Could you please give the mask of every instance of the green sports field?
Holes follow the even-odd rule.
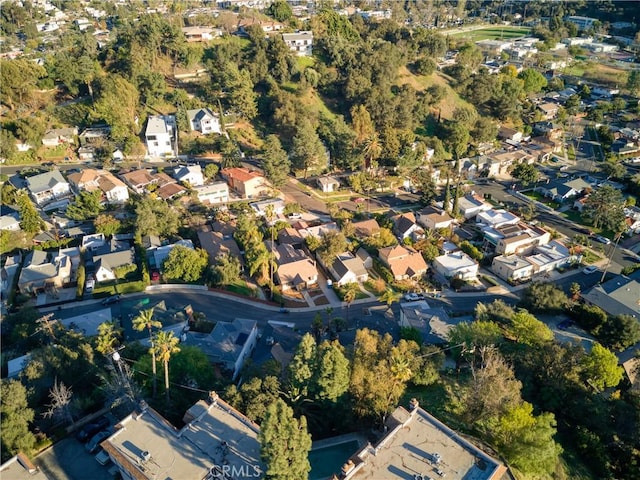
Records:
[[[525,36],[530,33],[531,29],[527,27],[499,26],[489,27],[476,30],[456,32],[455,30],[446,32],[445,35],[457,38],[464,38],[475,42],[476,41],[491,39],[491,40],[500,39],[511,39]]]

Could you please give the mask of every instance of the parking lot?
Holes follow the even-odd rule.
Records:
[[[113,480],[113,476],[108,471],[114,464],[109,463],[105,466],[100,465],[94,458],[95,454],[90,454],[85,451],[84,445],[75,439],[70,437],[59,442],[38,456],[35,460],[36,465],[50,478],[56,480],[84,480],[88,479],[97,480]]]

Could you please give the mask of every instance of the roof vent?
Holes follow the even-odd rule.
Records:
[[[148,462],[151,458],[151,453],[148,451],[142,451],[141,454],[140,458],[142,463],[144,463]]]

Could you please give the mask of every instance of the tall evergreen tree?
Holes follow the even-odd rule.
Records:
[[[268,407],[264,420],[261,425],[259,437],[261,445],[261,457],[266,466],[265,479],[270,480],[306,480],[311,469],[308,457],[312,442],[311,437],[307,430],[306,418],[302,416],[299,420],[294,417],[293,411],[282,399],[278,399]]]
[[[349,361],[344,354],[344,349],[337,341],[331,342],[325,341],[320,345],[318,354],[317,369],[315,380],[316,398],[323,400],[328,400],[334,402],[342,395],[346,392],[349,386]]]
[[[269,135],[264,142],[262,165],[266,177],[274,188],[280,188],[285,184],[291,167],[291,163],[287,154],[282,147],[280,141],[276,135]]]
[[[307,396],[309,392],[309,388],[314,375],[317,350],[315,339],[311,334],[308,333],[303,336],[289,365],[289,379],[292,397],[303,396]]]
[[[291,153],[291,157],[294,167],[299,170],[303,170],[305,179],[309,170],[313,170],[323,166],[323,161],[326,161],[325,149],[317,133],[312,125],[309,121],[303,121],[299,127],[293,139]]]
[[[21,221],[20,226],[22,230],[28,233],[37,233],[42,230],[44,223],[38,212],[26,193],[21,193],[17,199]]]

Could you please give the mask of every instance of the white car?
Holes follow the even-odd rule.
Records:
[[[414,293],[408,293],[404,295],[404,299],[407,301],[416,301],[420,300],[420,296],[418,294]]]
[[[594,236],[594,238],[595,240],[606,245],[607,245],[611,244],[611,240],[605,237],[598,235]]]
[[[592,265],[584,268],[582,271],[585,274],[591,274],[597,271],[598,271],[598,267]]]

